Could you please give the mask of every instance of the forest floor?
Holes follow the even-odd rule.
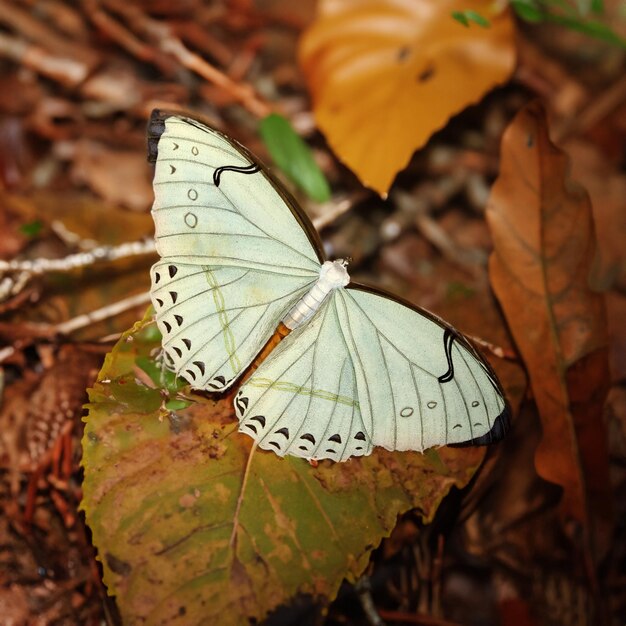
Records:
[[[374,554],[368,573],[374,605],[387,624],[540,626],[606,624],[623,626],[626,609],[626,205],[626,50],[557,25],[515,23],[516,68],[509,80],[455,116],[420,149],[397,178],[387,201],[361,185],[357,177],[334,156],[315,124],[309,92],[297,60],[298,41],[315,16],[313,3],[263,2],[139,2],[126,6],[118,0],[40,3],[0,1],[0,299],[0,623],[4,625],[118,624],[120,615],[102,582],[101,567],[81,510],[83,407],[106,355],[122,333],[145,314],[150,286],[149,267],[157,259],[152,240],[152,169],[145,159],[147,118],[154,107],[195,110],[268,162],[270,158],[256,131],[260,116],[280,110],[309,145],[333,192],[329,202],[314,202],[284,180],[319,228],[329,258],[350,257],[353,278],[380,286],[442,316],[485,349],[514,400],[514,427],[505,441],[489,450],[481,470],[465,490],[452,492],[428,526],[409,512]],[[610,376],[597,387],[603,409],[600,419],[564,442],[579,454],[601,433],[608,443],[599,462],[611,472],[604,485],[597,485],[582,464],[568,480],[583,491],[607,493],[599,519],[589,499],[584,525],[576,525],[562,513],[563,488],[540,477],[534,459],[543,431],[528,364],[520,355],[491,286],[488,263],[494,239],[484,214],[499,173],[502,135],[521,108],[538,98],[546,110],[552,140],[570,159],[570,179],[586,188],[591,200],[597,247],[589,283],[603,301]],[[373,624],[352,585],[345,584],[330,608],[301,600],[269,617],[269,624]],[[594,536],[594,548],[571,549],[584,536]]]

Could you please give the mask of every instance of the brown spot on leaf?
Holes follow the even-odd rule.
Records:
[[[122,576],[125,576],[129,575],[132,569],[131,565],[127,562],[119,558],[108,552],[105,555],[106,563],[110,570]]]
[[[184,508],[191,508],[196,503],[197,497],[193,494],[187,493],[179,498],[179,505]]]
[[[431,79],[434,75],[436,70],[434,64],[430,63],[417,75],[417,82],[424,83]]]

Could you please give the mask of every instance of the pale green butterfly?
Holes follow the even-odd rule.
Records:
[[[151,296],[163,342],[165,364],[194,388],[220,392],[232,386],[283,321],[291,331],[241,387],[233,400],[241,431],[252,437],[261,448],[304,458],[342,460],[371,453],[375,445],[391,450],[419,450],[449,444],[481,445],[502,439],[509,426],[509,411],[493,369],[460,334],[437,317],[381,291],[350,282],[345,261],[325,261],[322,246],[313,225],[291,196],[244,147],[192,117],[154,111],[149,126],[149,159],[155,163],[153,216],[156,228],[156,245],[161,258],[151,269]]]

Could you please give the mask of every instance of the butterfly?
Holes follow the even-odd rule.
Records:
[[[281,324],[291,331],[240,387],[233,400],[241,431],[253,438],[262,449],[309,459],[339,461],[370,454],[375,445],[391,450],[420,450],[448,444],[482,445],[500,440],[509,428],[509,409],[494,371],[465,338],[437,316],[380,290],[350,282],[346,260],[326,261],[319,236],[310,220],[286,190],[243,146],[193,117],[154,110],[148,128],[148,159],[155,164],[153,214],[159,259],[151,269],[151,298],[162,339],[164,364],[194,388],[218,393],[231,388]]]

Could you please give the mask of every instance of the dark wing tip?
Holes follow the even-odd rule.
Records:
[[[165,121],[171,114],[166,113],[158,109],[153,109],[148,125],[147,134],[147,158],[150,163],[155,163],[158,156],[158,143],[162,134],[165,130]]]
[[[465,442],[450,444],[450,447],[458,447],[481,446],[496,443],[502,440],[510,429],[511,423],[511,413],[508,405],[505,405],[503,412],[496,418],[490,431],[480,437],[475,438]]]

